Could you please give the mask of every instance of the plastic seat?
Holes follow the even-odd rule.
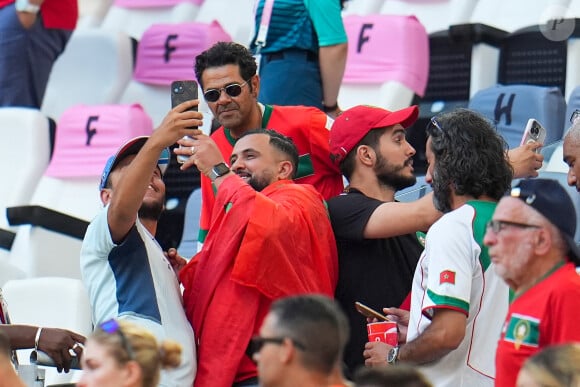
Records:
[[[96,28],[100,26],[111,5],[114,0],[78,0],[79,12],[79,18],[77,24],[76,29]]]
[[[564,136],[567,129],[569,128],[570,124],[569,120],[575,110],[580,109],[580,85],[571,91],[570,95],[568,98],[567,109],[564,118]]]
[[[198,251],[198,236],[201,205],[201,189],[199,188],[192,191],[187,201],[184,217],[184,224],[182,238],[178,250],[179,254],[189,261]]]
[[[352,15],[363,15],[376,14],[380,12],[380,10],[384,3],[384,0],[349,0],[344,4],[344,8],[342,12],[343,16]]]
[[[545,22],[554,18],[560,18],[564,16],[570,1],[571,0],[536,0],[532,1],[526,0],[481,0],[476,3],[470,18],[470,23],[481,23],[510,32],[529,26]]]
[[[530,118],[535,118],[547,129],[546,146],[561,139],[562,135],[563,119],[566,107],[565,101],[559,89],[555,87],[547,87],[528,85],[499,85],[478,92],[470,101],[468,107],[479,112],[496,124],[498,132],[502,135],[508,144],[509,148],[519,147],[526,124]]]
[[[146,30],[154,24],[165,23],[177,23],[194,21],[197,17],[202,0],[134,0],[115,0],[113,4],[102,22],[101,28],[113,31],[118,31],[123,32],[139,41]]]
[[[414,16],[365,15],[367,16],[352,15],[344,17],[344,22],[349,41],[349,45],[346,68],[338,98],[340,106],[344,109],[361,104],[377,105],[392,110],[396,110],[410,105],[414,94],[423,95],[427,84],[428,68],[428,39],[424,28]]]
[[[385,0],[385,1],[379,13],[393,15],[415,15],[425,27],[428,33],[445,30],[451,25],[464,23],[468,22],[478,0],[449,0],[427,1],[403,0]]]
[[[130,37],[122,33],[110,32],[99,29],[81,29],[74,32],[64,52],[56,61],[50,76],[41,110],[44,114],[58,121],[62,113],[69,108],[78,104],[90,104],[95,105],[117,103],[124,89],[131,78],[133,70],[133,42]]]
[[[210,23],[215,20],[219,22],[235,42],[248,46],[251,39],[252,32],[254,28],[254,0],[205,0],[201,6],[196,19],[197,22]]]
[[[50,278],[41,278],[13,280],[6,282],[2,288],[3,294],[8,305],[8,311],[12,323],[67,329],[86,336],[92,332],[92,323],[90,305],[87,293],[81,281],[68,278],[48,277]],[[44,367],[46,371],[45,385],[50,386],[59,383],[70,383],[76,381],[80,378],[80,371],[72,371],[67,374],[58,374],[55,367]],[[32,350],[19,350],[17,353],[20,364],[30,364],[29,356]]]
[[[5,189],[0,190],[0,210],[2,214],[0,218],[0,260],[7,259],[15,234],[16,229],[10,226],[5,215],[7,207],[23,205],[28,204],[40,178],[48,165],[51,150],[50,137],[50,124],[48,118],[37,109],[13,107],[0,108],[0,121],[5,134],[0,142],[0,153],[4,161],[0,164],[0,173],[6,183]]]
[[[53,157],[45,173],[40,179],[28,206],[13,207],[8,209],[8,218],[11,225],[19,225],[9,257],[10,262],[25,272],[29,277],[58,276],[80,279],[79,255],[82,239],[88,223],[102,207],[98,188],[101,174],[107,158],[116,152],[117,148],[128,139],[140,135],[150,135],[153,129],[151,121],[139,105],[112,105],[84,106],[80,105],[67,110],[58,123]]]
[[[231,41],[231,37],[224,30],[218,22],[207,23],[154,24],[144,33],[137,50],[135,71],[132,78],[120,99],[121,103],[140,103],[152,118],[155,128],[159,125],[171,107],[170,94],[170,85],[173,80],[195,79],[193,68],[194,58],[204,50],[219,41]],[[206,113],[209,109],[202,97],[200,110]],[[211,114],[205,121],[208,133],[211,120]]]
[[[412,186],[396,192],[395,199],[402,202],[411,202],[417,200],[421,198],[433,190],[430,184],[426,183],[424,175],[418,175],[416,183]]]

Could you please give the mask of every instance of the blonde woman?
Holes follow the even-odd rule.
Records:
[[[165,341],[158,345],[154,336],[147,330],[134,324],[124,321],[110,320],[101,324],[86,341],[82,359],[83,374],[76,386],[83,387],[97,386],[102,387],[154,387],[158,385],[160,376],[160,368],[175,368],[180,364],[181,356],[181,346],[173,341]]]
[[[566,344],[546,348],[529,358],[524,364],[518,375],[517,383],[517,387],[580,387],[580,344]]]

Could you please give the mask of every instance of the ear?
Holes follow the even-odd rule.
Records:
[[[124,381],[127,386],[141,385],[143,377],[141,367],[136,361],[132,360],[125,364],[125,369],[126,377]]]
[[[284,364],[290,364],[294,360],[297,355],[297,351],[294,345],[290,339],[286,338],[279,352],[279,358],[281,363]]]
[[[259,93],[260,87],[260,79],[259,75],[256,74],[251,78],[252,92],[253,97],[257,98]]]
[[[112,190],[108,188],[105,188],[100,191],[100,197],[103,204],[105,206],[108,204],[112,197]]]
[[[283,179],[287,179],[291,180],[294,170],[293,166],[291,162],[287,160],[286,160],[279,162],[278,169],[278,177],[280,180]]]
[[[374,166],[374,165],[376,161],[376,154],[374,150],[374,149],[367,145],[360,145],[356,150],[357,157],[360,162],[364,165],[370,167]]]
[[[535,245],[534,249],[537,255],[542,256],[546,254],[551,250],[553,243],[551,234],[548,229],[544,228],[540,228],[536,234],[535,241],[534,239]]]

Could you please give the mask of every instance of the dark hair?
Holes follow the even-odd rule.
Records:
[[[476,112],[466,109],[458,109],[452,112],[439,115],[434,118],[441,130],[431,123],[426,130],[427,134],[431,139],[431,150],[434,154],[436,162],[433,171],[433,183],[434,191],[442,191],[449,200],[450,186],[452,186],[456,195],[467,195],[477,198],[486,195],[498,201],[510,187],[513,174],[513,170],[508,161],[505,152],[507,148],[507,144],[488,120]],[[451,208],[437,208],[446,213]]]
[[[431,383],[414,367],[405,365],[398,365],[395,367],[376,367],[372,368],[362,367],[357,370],[354,377],[355,386],[360,387],[388,387],[392,386],[403,387],[432,387]]]
[[[379,141],[381,137],[390,127],[386,127],[382,128],[378,128],[370,130],[348,153],[342,161],[339,166],[341,173],[350,181],[351,176],[354,172],[356,155],[356,151],[359,146],[364,145],[370,146],[373,149],[378,152]]]
[[[275,329],[277,334],[285,336],[305,347],[301,352],[301,363],[304,368],[316,371],[325,374],[330,374],[337,363],[343,346],[344,334],[343,330],[345,317],[343,312],[335,301],[324,295],[308,294],[279,299],[272,304],[270,311],[276,318]]]
[[[233,42],[218,42],[208,49],[204,51],[196,57],[195,62],[194,69],[198,82],[203,90],[202,77],[203,73],[207,68],[218,67],[231,64],[239,66],[240,74],[243,79],[247,81],[257,73],[257,66],[254,58],[249,50],[243,45]],[[251,91],[252,84],[248,83]]]
[[[256,134],[265,134],[270,137],[269,144],[282,153],[288,156],[288,160],[292,163],[293,168],[292,179],[294,179],[297,173],[298,166],[299,160],[299,154],[297,149],[292,139],[279,133],[274,130],[269,129],[257,128],[244,132],[238,139],[242,138],[249,135]]]

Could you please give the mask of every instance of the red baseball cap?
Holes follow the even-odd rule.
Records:
[[[358,105],[345,111],[336,118],[332,126],[330,133],[330,148],[331,156],[335,163],[340,163],[363,137],[372,129],[388,127],[400,124],[405,128],[409,127],[417,120],[419,112],[418,107],[414,105],[394,112],[378,107],[366,105]]]

